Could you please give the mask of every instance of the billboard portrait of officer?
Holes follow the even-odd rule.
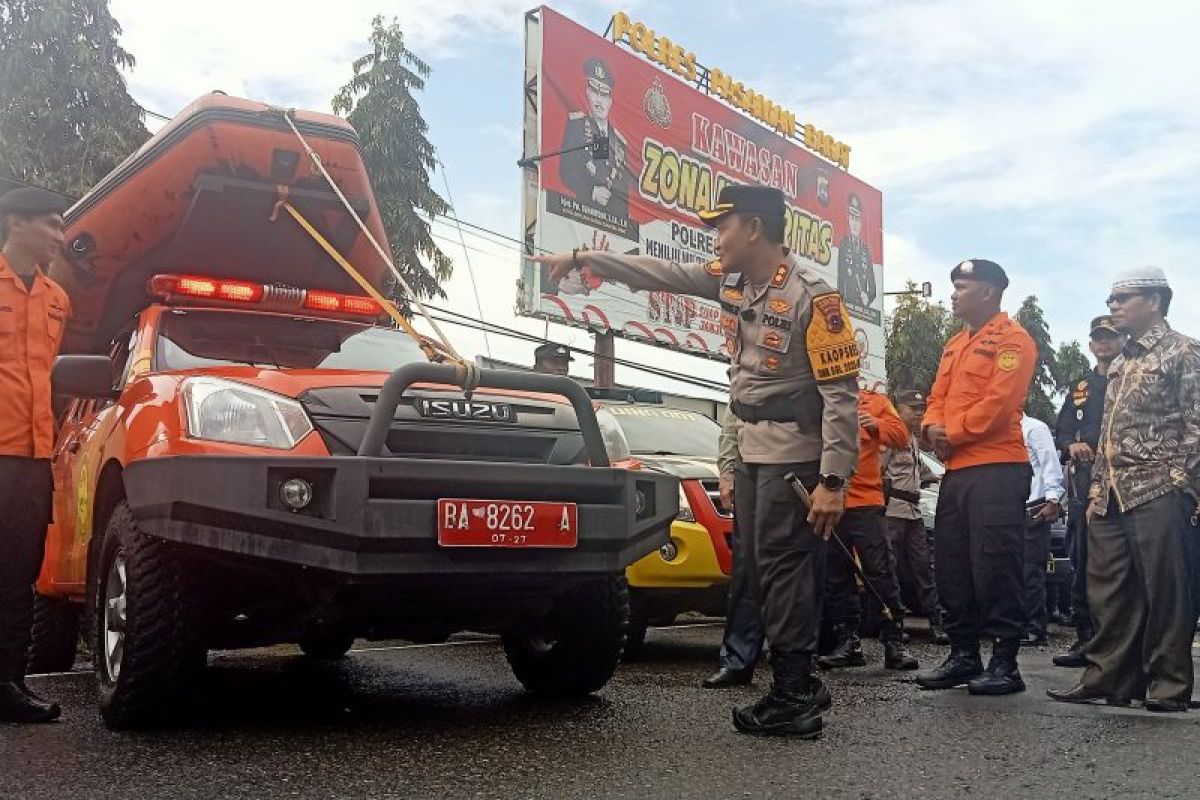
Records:
[[[865,309],[871,306],[877,295],[877,287],[869,249],[862,237],[862,204],[857,194],[851,193],[848,200],[847,212],[848,232],[841,240],[838,247],[838,289],[853,313],[856,306]]]
[[[593,58],[584,65],[586,110],[570,113],[565,127],[561,149],[567,151],[560,158],[560,180],[579,201],[620,217],[628,217],[627,143],[611,123],[615,79],[611,68],[601,59]],[[591,146],[600,137],[608,138],[608,153],[606,158],[597,158]]]

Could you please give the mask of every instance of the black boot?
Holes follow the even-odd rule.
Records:
[[[1026,687],[1018,669],[1017,655],[1021,642],[1019,638],[995,640],[993,647],[993,655],[984,673],[968,683],[968,692],[973,695],[1005,695],[1024,691]]]
[[[810,655],[777,655],[772,660],[774,679],[771,691],[754,705],[733,710],[733,724],[738,731],[750,734],[792,736],[807,739],[818,738],[823,728],[821,713],[831,707],[831,698],[826,688],[812,673],[812,659]]]
[[[837,625],[834,630],[838,641],[832,652],[817,659],[818,665],[825,669],[833,669],[847,667],[864,666],[866,662],[858,632],[854,626],[844,625]]]
[[[891,670],[902,670],[906,671],[918,669],[919,663],[917,659],[907,652],[903,643],[903,622],[901,618],[890,622],[885,622],[883,630],[884,662],[885,668]]]
[[[984,672],[977,643],[962,642],[952,646],[951,652],[942,664],[933,670],[917,676],[916,682],[921,688],[932,690],[949,689],[961,686],[976,678]]]
[[[943,625],[943,616],[940,609],[935,609],[928,614],[930,639],[936,644],[943,645],[949,645],[950,641],[949,637],[945,631]]]
[[[1066,652],[1053,657],[1052,661],[1055,666],[1075,668],[1080,667],[1086,667],[1089,663],[1085,654],[1087,644],[1093,636],[1093,632],[1080,626],[1077,630],[1077,639]]]
[[[21,682],[14,681],[0,684],[0,723],[38,723],[51,722],[60,716],[61,710],[58,704],[46,702],[24,688]]]
[[[703,688],[713,689],[747,685],[752,683],[754,671],[753,666],[741,669],[722,666],[711,676],[705,679],[702,683]]]

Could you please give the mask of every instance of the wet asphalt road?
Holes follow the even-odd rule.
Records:
[[[721,628],[712,625],[652,630],[643,659],[624,666],[597,698],[565,704],[540,703],[522,694],[494,641],[457,641],[447,646],[384,648],[367,645],[335,664],[310,665],[288,648],[217,655],[199,692],[201,712],[189,725],[164,732],[109,733],[97,718],[90,674],[35,677],[30,685],[66,707],[62,723],[37,727],[0,727],[0,798],[139,798],[706,797],[989,798],[1200,797],[1200,711],[1162,717],[1140,710],[1066,706],[1045,700],[1044,687],[1070,685],[1076,672],[1050,666],[1051,648],[1022,655],[1028,693],[1010,698],[969,698],[963,690],[930,694],[917,689],[910,674],[889,673],[876,665],[827,675],[836,703],[817,742],[749,738],[733,732],[728,716],[731,704],[751,701],[768,683],[764,673],[752,688],[713,693],[697,686],[714,665]],[[917,639],[912,647],[926,665],[943,652]],[[878,642],[866,642],[869,659],[880,657]]]

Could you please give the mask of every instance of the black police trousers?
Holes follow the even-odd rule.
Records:
[[[901,617],[902,602],[894,565],[894,559],[885,531],[882,507],[859,507],[846,510],[837,527],[837,533],[843,543],[857,555],[863,572],[872,587],[883,599],[897,619]],[[828,606],[827,614],[833,624],[849,626],[851,630],[858,631],[862,616],[862,605],[858,590],[855,571],[849,558],[835,542],[830,544],[827,557],[826,602]]]
[[[1024,591],[1024,606],[1027,619],[1026,632],[1038,636],[1045,636],[1048,631],[1047,588],[1047,564],[1050,553],[1050,544],[1051,522],[1030,518],[1027,513],[1025,521],[1024,552],[1023,557]]]
[[[719,665],[728,669],[741,670],[754,667],[758,662],[764,643],[765,634],[762,613],[760,592],[754,567],[754,555],[745,548],[748,538],[739,532],[741,514],[736,510],[736,496],[732,543],[733,564],[731,580],[728,589],[726,623],[719,655]]]
[[[1073,474],[1072,495],[1068,502],[1067,533],[1067,547],[1072,569],[1071,601],[1072,605],[1072,620],[1080,640],[1089,639],[1094,631],[1088,600],[1087,577],[1088,549],[1088,528],[1086,513],[1089,502],[1087,495],[1091,479],[1091,464],[1077,464],[1072,466]]]
[[[23,679],[33,620],[34,585],[42,564],[47,527],[50,522],[53,484],[50,464],[47,460],[0,456],[0,683]]]
[[[907,593],[914,597],[915,610],[928,616],[940,613],[939,604],[935,586],[930,544],[923,519],[910,519],[895,517],[885,517],[887,532],[895,559],[897,580],[901,587],[901,598]]]
[[[941,483],[935,521],[935,571],[939,597],[945,611],[944,628],[955,646],[974,649],[981,638],[1019,639],[1025,627],[1023,564],[1025,505],[1033,472],[1027,463],[1002,463],[948,470]]]
[[[752,556],[745,560],[751,577],[759,587],[765,631],[772,657],[816,654],[825,574],[827,543],[818,536],[807,521],[807,510],[782,476],[794,471],[808,487],[815,486],[820,464],[812,462],[794,464],[738,464],[735,473],[735,506],[739,533],[744,540],[742,551]]]

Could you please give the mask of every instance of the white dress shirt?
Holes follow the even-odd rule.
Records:
[[[1054,502],[1060,502],[1065,493],[1063,472],[1055,442],[1049,427],[1042,421],[1024,414],[1021,421],[1023,435],[1033,473],[1029,502],[1042,499]]]

